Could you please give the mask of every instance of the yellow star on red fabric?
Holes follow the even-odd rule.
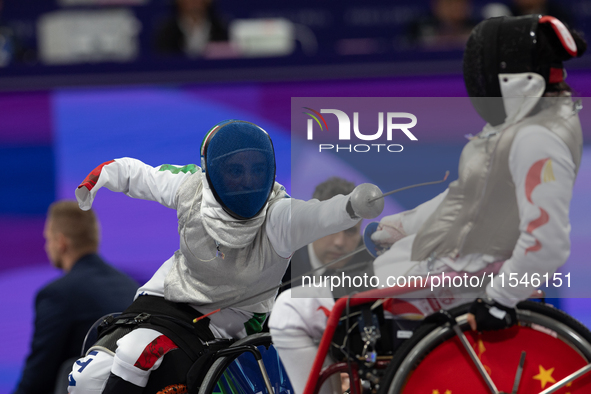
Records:
[[[552,377],[552,373],[553,373],[555,368],[554,367],[547,370],[541,365],[539,365],[539,374],[534,376],[533,379],[538,380],[541,382],[541,387],[543,390],[548,382],[552,383],[556,383],[556,380]]]
[[[544,183],[556,180],[555,179],[552,166],[552,161],[550,158],[545,164],[542,173],[542,179],[543,183]]]
[[[479,338],[477,342],[478,354],[478,358],[481,359],[482,354],[486,351],[486,347],[485,347],[483,342],[482,339]]]

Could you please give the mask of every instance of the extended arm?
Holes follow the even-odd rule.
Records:
[[[200,168],[194,165],[188,165],[183,167],[170,165],[163,165],[156,167],[152,167],[132,158],[122,158],[106,162],[95,168],[78,187],[76,191],[76,197],[81,209],[86,210],[90,209],[98,190],[103,187],[116,192],[122,192],[133,198],[156,201],[170,208],[176,208],[175,195],[182,182]]]
[[[278,202],[271,207],[266,229],[270,240],[276,252],[281,256],[287,258],[296,250],[314,241],[327,235],[336,233],[352,227],[359,222],[360,218],[352,219],[346,209],[349,196],[338,195],[330,199],[322,202],[317,200],[304,201],[290,198]]]
[[[376,232],[372,234],[371,239],[379,245],[385,247],[389,247],[400,239],[412,234],[416,234],[422,225],[437,208],[443,200],[447,194],[448,188],[446,190],[434,198],[412,209],[382,218]]]

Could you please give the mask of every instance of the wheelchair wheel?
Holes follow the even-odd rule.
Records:
[[[518,394],[539,393],[591,362],[591,332],[572,317],[548,305],[527,300],[517,306],[518,325],[505,330],[476,333],[470,331],[466,318],[469,305],[465,305],[450,311],[456,320],[499,391],[509,393],[513,391],[522,352],[525,352],[525,360],[519,381]],[[379,394],[435,393],[439,394],[472,393],[490,393],[483,379],[453,330],[447,323],[427,323],[418,329],[409,340],[398,349],[380,383]],[[556,392],[564,394],[591,393],[591,374],[586,374]]]
[[[199,394],[245,394],[268,393],[259,365],[253,354],[247,351],[220,356],[212,364],[204,378],[199,390]],[[259,333],[233,343],[228,349],[230,351],[252,345],[256,347],[260,353],[274,392],[269,394],[293,393],[293,389],[277,353],[272,345],[270,333]]]

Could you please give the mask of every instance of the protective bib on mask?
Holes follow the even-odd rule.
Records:
[[[265,206],[272,191],[275,179],[275,158],[272,142],[268,134],[260,127],[252,123],[239,120],[227,120],[216,125],[206,134],[201,146],[201,165],[211,189],[213,195],[222,208],[231,216],[238,219],[250,219],[258,215]]]

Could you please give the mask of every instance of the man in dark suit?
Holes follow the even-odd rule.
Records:
[[[298,250],[294,253],[287,271],[283,278],[283,282],[300,277],[314,268],[319,268],[353,251],[363,243],[361,231],[361,221],[358,224],[346,230],[321,238],[305,247]],[[366,250],[332,265],[325,269],[321,269],[310,275],[316,277],[345,274],[350,276],[367,274],[369,276],[373,275],[372,262],[373,258]],[[339,177],[332,177],[317,185],[312,197],[321,201],[327,200],[339,194],[346,195],[353,191],[355,184]],[[352,291],[362,291],[368,289],[364,287],[350,287],[335,288],[333,293],[337,298]],[[300,279],[287,286],[283,290],[288,288],[303,285]]]
[[[81,211],[76,201],[59,201],[50,206],[44,232],[46,253],[53,266],[64,271],[65,275],[47,285],[37,293],[35,304],[35,323],[30,353],[26,361],[20,381],[14,394],[52,393],[57,384],[67,389],[67,374],[59,375],[60,366],[69,359],[79,357],[86,333],[95,321],[106,314],[123,311],[132,302],[138,286],[134,280],[104,262],[97,253],[99,242],[99,229],[97,220],[93,211]],[[67,370],[71,371],[72,360]]]

